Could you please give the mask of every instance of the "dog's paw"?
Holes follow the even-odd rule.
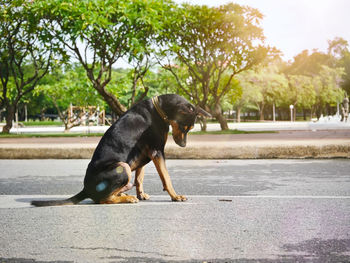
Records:
[[[135,196],[124,196],[126,202],[129,203],[138,203],[139,201],[139,199]]]
[[[174,197],[172,197],[172,201],[179,202],[188,200],[187,199],[187,197],[182,195],[177,195]]]
[[[150,198],[150,196],[149,195],[145,193],[142,193],[140,194],[136,197],[140,200],[149,200]]]

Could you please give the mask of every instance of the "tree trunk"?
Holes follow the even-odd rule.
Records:
[[[227,130],[229,129],[228,126],[226,118],[223,115],[221,109],[221,107],[218,102],[215,105],[214,112],[214,116],[220,124],[221,130]]]
[[[199,118],[200,125],[201,127],[201,131],[204,131],[204,133],[207,129],[207,122],[206,118],[200,117],[202,118]]]
[[[260,108],[259,106],[259,115],[260,117],[259,116],[260,121],[263,121],[264,119],[264,104],[262,104]]]
[[[129,106],[131,106],[135,104],[136,90],[137,82],[138,78],[137,80],[136,75],[135,73],[133,80],[131,91],[132,90],[131,100],[130,98],[131,102]]]
[[[303,107],[302,112],[303,110],[303,119],[305,122],[306,118],[306,111]]]
[[[240,123],[241,121],[240,114],[241,116],[241,107],[237,107],[237,113],[236,111],[237,118],[237,122]]]
[[[64,133],[68,133],[70,131],[70,127],[69,126],[68,121],[66,121],[68,122],[64,121],[65,129],[64,128]]]
[[[101,85],[94,85],[94,87],[104,99],[106,101],[110,108],[118,117],[122,115],[126,110],[125,106],[122,105],[119,101],[115,95],[105,90],[104,87],[99,86]]]
[[[200,123],[201,129],[201,131],[207,131],[207,119],[204,117],[199,116],[198,118]],[[211,112],[211,110],[208,105],[204,102],[205,103],[201,102],[203,103],[198,103],[198,106],[205,110],[205,111],[210,112]]]
[[[40,111],[40,119],[41,121],[45,121],[45,114],[46,108],[42,108]]]
[[[262,121],[264,120],[264,116],[265,102],[263,101],[259,103],[256,103],[258,110],[258,115],[256,115],[256,119]]]
[[[229,129],[228,126],[226,118],[220,113],[220,114],[215,116],[217,120],[218,120],[220,124],[221,130],[227,130]]]
[[[3,127],[2,132],[7,134],[9,133],[13,123],[15,111],[15,106],[11,105],[9,105],[5,108],[7,109],[6,120],[6,125]]]

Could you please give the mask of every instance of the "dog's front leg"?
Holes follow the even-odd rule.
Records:
[[[145,175],[144,170],[144,166],[142,167],[137,169],[135,173],[135,182],[137,197],[140,200],[146,200],[150,199],[150,196],[148,194],[144,193],[143,185],[144,175]]]
[[[173,201],[186,201],[187,199],[185,196],[181,195],[177,195],[172,185],[172,183],[168,172],[166,168],[165,161],[163,153],[159,152],[156,153],[158,154],[153,154],[152,157],[152,161],[154,162],[155,166],[163,184],[163,188],[167,191]]]

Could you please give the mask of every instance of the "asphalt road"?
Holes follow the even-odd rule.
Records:
[[[146,166],[145,191],[151,195],[151,200],[129,205],[95,205],[88,201],[76,206],[33,208],[29,205],[30,200],[37,198],[62,198],[76,193],[81,189],[84,173],[88,160],[0,160],[0,262],[255,262],[350,262],[350,160],[331,160],[179,160],[168,160],[167,164],[176,191],[189,197],[189,201],[182,203],[170,202],[170,198],[162,191],[162,187],[153,165]]]

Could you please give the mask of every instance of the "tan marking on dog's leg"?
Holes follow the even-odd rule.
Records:
[[[110,196],[106,199],[100,202],[100,204],[111,204],[128,203],[137,203],[139,201],[137,197],[133,196],[129,196],[125,195],[120,196],[112,195],[114,196]]]
[[[100,201],[100,204],[109,204],[128,203],[134,203],[138,202],[138,199],[134,196],[121,195],[122,192],[130,189],[132,185],[130,182],[132,178],[131,170],[129,165],[127,163],[119,162],[117,167],[116,168],[117,173],[122,173],[125,171],[128,177],[128,181],[127,184],[115,190],[105,199]]]
[[[164,189],[165,190],[167,191],[173,201],[186,201],[187,199],[186,197],[181,195],[177,195],[172,185],[172,183],[170,177],[170,176],[165,165],[165,161],[163,157],[161,156],[154,156],[152,160],[154,163],[160,177],[162,181]]]
[[[131,190],[133,186],[133,184],[129,182],[129,183],[122,188],[120,189],[119,194],[120,196],[120,194],[125,192]]]
[[[144,175],[145,175],[144,170],[145,170],[144,166],[142,167],[137,169],[135,173],[135,182],[137,197],[140,200],[146,200],[150,199],[150,196],[148,194],[144,193],[143,185]]]

